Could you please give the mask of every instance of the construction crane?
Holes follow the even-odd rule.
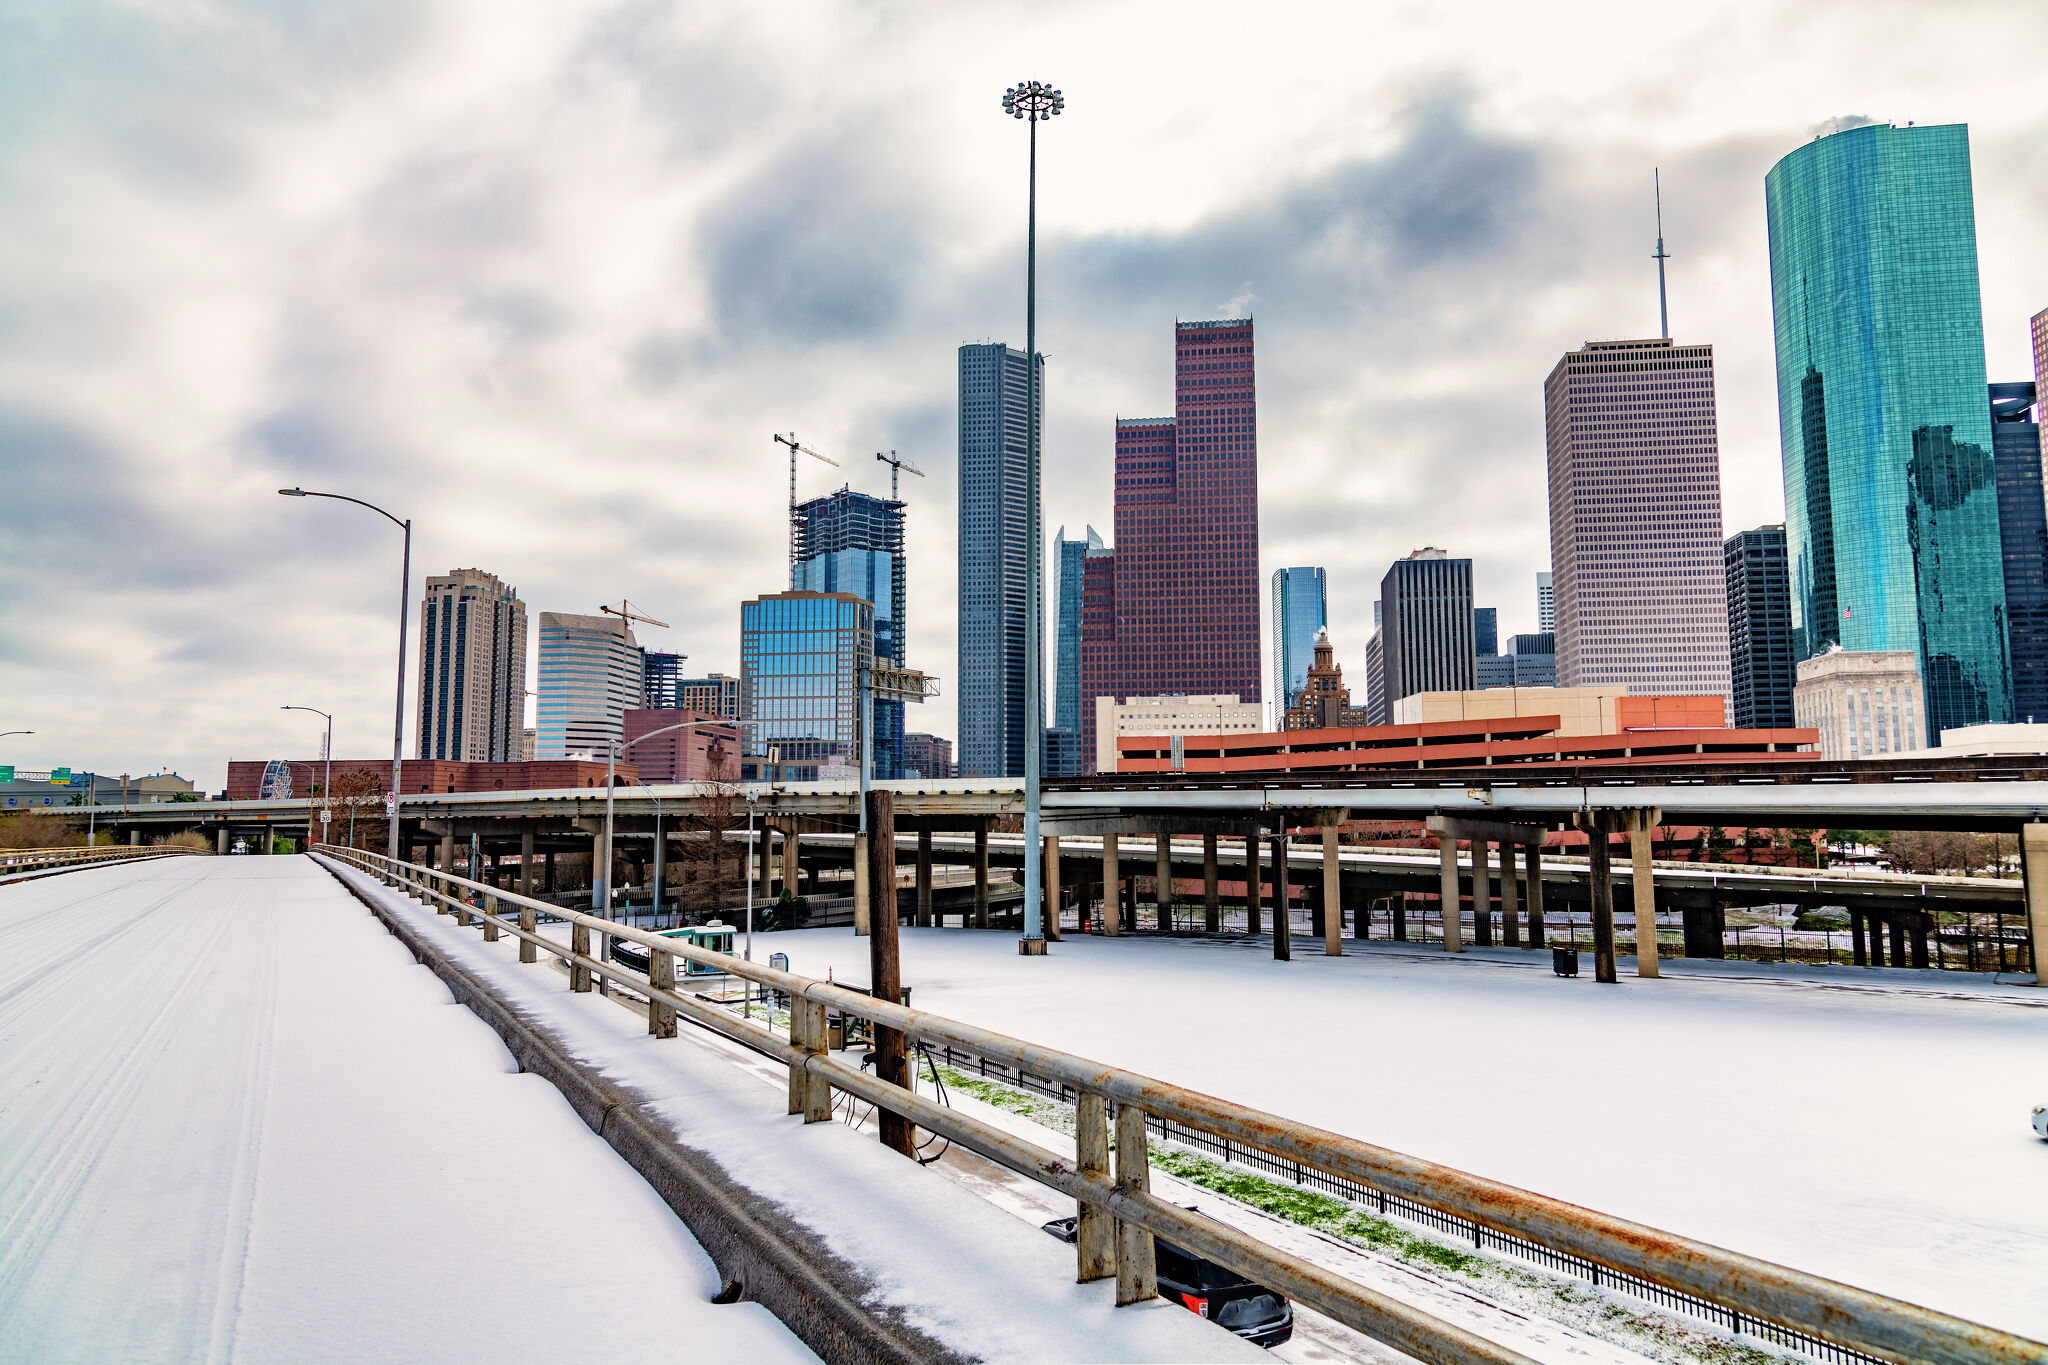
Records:
[[[599,608],[602,613],[618,616],[630,627],[630,623],[635,621],[661,628],[668,628],[668,623],[662,622],[633,610],[629,601],[623,600],[617,609],[604,604]]]
[[[796,486],[797,460],[799,453],[808,455],[829,465],[839,466],[836,460],[800,443],[793,432],[787,435],[773,434],[773,441],[788,446],[790,461],[789,493],[790,545],[790,560],[793,586],[795,567],[798,555],[799,522]]]
[[[903,471],[924,478],[923,471],[898,456],[893,449],[886,454],[876,452],[876,459],[891,466],[891,501],[898,501],[898,472]]]

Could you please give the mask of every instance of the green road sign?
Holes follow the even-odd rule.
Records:
[[[0,782],[10,783],[15,780],[15,769],[13,765],[0,765]]]
[[[60,767],[51,770],[50,780],[53,784],[68,785],[71,780],[71,770],[67,767]]]

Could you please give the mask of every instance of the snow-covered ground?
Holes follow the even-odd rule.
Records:
[[[2048,1099],[2048,994],[1947,974],[1666,963],[1666,978],[1607,986],[1553,976],[1535,953],[1467,953],[1463,960],[1389,948],[1329,960],[1298,941],[1294,962],[1276,962],[1258,945],[1070,935],[1043,959],[1021,958],[1007,933],[908,929],[902,935],[903,976],[917,1005],[1598,1209],[2035,1337],[2048,1340],[2048,1148],[2029,1129],[2031,1107]],[[782,950],[797,973],[866,982],[867,942],[841,929],[757,935],[755,957]]]
[[[757,1304],[714,1305],[715,1267],[655,1193],[586,1128],[547,1082],[517,1073],[500,1043],[323,871],[304,858],[191,858],[88,869],[0,890],[0,1361],[218,1361],[635,1359],[680,1351],[757,1363],[816,1359]]]
[[[871,1279],[874,1297],[947,1347],[987,1362],[1263,1360],[1264,1353],[1214,1324],[1163,1300],[1117,1309],[1113,1281],[1074,1284],[1074,1251],[1035,1226],[930,1169],[906,1161],[843,1123],[806,1124],[786,1113],[786,1073],[744,1066],[693,1027],[669,1041],[647,1035],[644,1015],[618,1000],[567,991],[567,976],[552,960],[522,966],[511,937],[493,943],[356,872],[351,882],[395,908],[443,951],[486,982],[587,1064],[645,1097],[682,1143],[715,1159],[735,1185],[770,1199]]]

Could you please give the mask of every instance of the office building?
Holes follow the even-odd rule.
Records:
[[[816,781],[822,769],[856,770],[860,761],[859,673],[874,651],[874,604],[855,594],[796,590],[745,601],[741,605],[740,719],[742,723],[741,780]]]
[[[1061,726],[1051,726],[1046,729],[1042,743],[1045,765],[1043,777],[1083,777],[1092,771],[1091,756],[1082,749],[1080,729]]]
[[[1545,383],[1545,406],[1558,682],[1564,686],[1625,684],[1645,693],[1727,694],[1729,684],[1713,351],[1710,345],[1679,345],[1660,339],[1590,343],[1561,357]]]
[[[1303,683],[1293,691],[1293,702],[1284,713],[1282,730],[1299,730],[1362,726],[1369,723],[1365,706],[1352,707],[1349,687],[1344,685],[1341,667],[1336,664],[1327,629],[1318,630],[1313,649],[1313,658]]]
[[[948,779],[954,776],[952,741],[927,733],[913,732],[904,736],[904,777],[909,778]]]
[[[1556,629],[1555,599],[1552,572],[1544,571],[1536,574],[1538,629],[1540,633],[1554,633]]]
[[[1742,532],[1724,542],[1724,553],[1733,725],[1743,728],[1779,728],[1793,725],[1794,657],[1785,528],[1780,523]]]
[[[1382,632],[1378,625],[1379,605],[1375,602],[1375,627],[1368,641],[1366,653],[1365,682],[1366,689],[1365,700],[1366,724],[1374,726],[1388,724],[1390,715],[1384,689],[1383,644]]]
[[[1780,159],[1765,178],[1793,627],[1797,655],[1809,659],[1835,644],[1854,654],[1911,652],[1925,693],[1921,744],[1950,727],[2009,721],[2012,713],[1997,498],[1992,465],[1967,128],[1961,125],[1906,127],[1871,124],[1817,138]]]
[[[602,761],[608,744],[622,737],[624,711],[640,705],[643,682],[642,654],[626,622],[616,617],[542,612],[538,665],[536,761],[543,761],[594,756]]]
[[[724,719],[703,713],[667,707],[629,709],[624,716],[624,739],[630,747],[623,752],[631,757],[641,784],[736,780],[739,773],[739,729],[734,723],[704,724]],[[670,730],[666,727],[692,723],[688,729]]]
[[[1475,608],[1473,612],[1475,654],[1482,656],[1499,654],[1498,616],[1495,608]]]
[[[1382,700],[1390,715],[1401,698],[1423,691],[1472,690],[1476,685],[1476,654],[1473,637],[1472,560],[1451,558],[1441,549],[1427,546],[1394,563],[1382,578],[1379,608]]]
[[[683,667],[687,656],[671,652],[643,650],[641,707],[653,709],[676,709],[681,707],[680,691]]]
[[[2038,386],[2032,382],[1991,384],[1993,457],[2007,614],[2013,714],[2021,722],[2048,722],[2048,507],[2044,507],[2043,456],[2040,425],[2033,419]]]
[[[1107,558],[1109,551],[1097,531],[1089,525],[1082,540],[1068,540],[1062,527],[1054,539],[1055,656],[1054,727],[1081,731],[1081,650],[1085,568],[1088,558]],[[1048,759],[1048,773],[1054,767]]]
[[[851,594],[872,604],[875,658],[903,665],[907,595],[903,503],[843,488],[833,494],[801,504],[796,513],[795,535],[796,551],[790,588],[794,591]],[[901,775],[904,701],[879,699],[872,704],[874,737],[872,777],[890,780]]]
[[[1117,420],[1114,551],[1084,569],[1082,717],[1084,749],[1101,754],[1092,699],[1103,696],[1230,695],[1254,705],[1261,699],[1255,350],[1253,323],[1248,319],[1175,324],[1176,414],[1171,418]],[[1114,581],[1106,595],[1090,596],[1100,563]],[[1107,616],[1090,610],[1091,600],[1107,606]]]
[[[418,681],[417,757],[465,761],[505,761],[518,758],[524,722],[528,611],[514,587],[479,569],[461,569],[427,579],[421,615]]]
[[[1026,632],[1033,624],[1033,604],[1027,599],[1033,530],[1026,490],[1027,443],[1036,414],[1027,419],[1031,375],[1024,353],[1000,343],[962,345],[959,350],[958,664],[955,684],[959,728],[958,767],[962,776],[1023,776],[1026,724],[1043,725],[1043,717],[1025,717]],[[1039,416],[1044,408],[1043,356],[1037,357]]]
[[[1118,740],[1126,736],[1175,736],[1261,733],[1264,729],[1264,710],[1258,701],[1243,701],[1230,694],[1115,698],[1103,695],[1092,699],[1095,714],[1096,772],[1117,772]]]
[[[1491,654],[1477,654],[1475,662],[1474,687],[1481,690],[1516,686],[1515,661],[1511,655]]]
[[[714,672],[704,676],[680,680],[677,688],[678,704],[680,708],[729,719],[739,717],[739,678]]]
[[[1327,625],[1326,572],[1314,566],[1276,569],[1271,578],[1274,686],[1268,702],[1276,718],[1283,718],[1294,705],[1315,661],[1318,642]],[[1283,722],[1273,728],[1286,728]]]
[[[1817,730],[1821,755],[1831,761],[1859,760],[1928,749],[1924,693],[1913,650],[1853,651],[1833,648],[1797,663],[1793,705],[1797,726]]]

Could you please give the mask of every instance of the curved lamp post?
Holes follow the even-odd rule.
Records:
[[[332,715],[316,708],[291,705],[285,705],[279,709],[296,710],[322,715],[326,722],[326,738],[323,748],[324,759],[322,793],[321,822],[321,843],[327,843],[332,798],[331,787],[331,759]]]
[[[1028,955],[1043,954],[1045,937],[1041,903],[1043,870],[1040,843],[1040,789],[1043,764],[1041,503],[1040,488],[1038,357],[1035,348],[1035,202],[1036,124],[1064,111],[1062,92],[1034,79],[1007,89],[1001,102],[1005,113],[1030,123],[1030,151],[1027,232],[1027,405],[1026,480],[1028,552],[1024,720],[1025,730],[1024,931],[1020,951]]]
[[[0,738],[3,738],[15,735],[27,735],[36,733],[32,730],[22,729],[0,732]]]
[[[402,520],[384,509],[368,502],[341,494],[313,491],[294,488],[278,490],[279,495],[293,497],[322,497],[352,503],[383,516],[401,529],[403,538],[396,697],[395,702],[394,739],[390,794],[388,857],[394,865],[399,859],[399,826],[397,801],[402,788],[402,745],[405,691],[405,667],[409,605],[410,520]],[[395,884],[396,873],[386,873],[386,881]]]

